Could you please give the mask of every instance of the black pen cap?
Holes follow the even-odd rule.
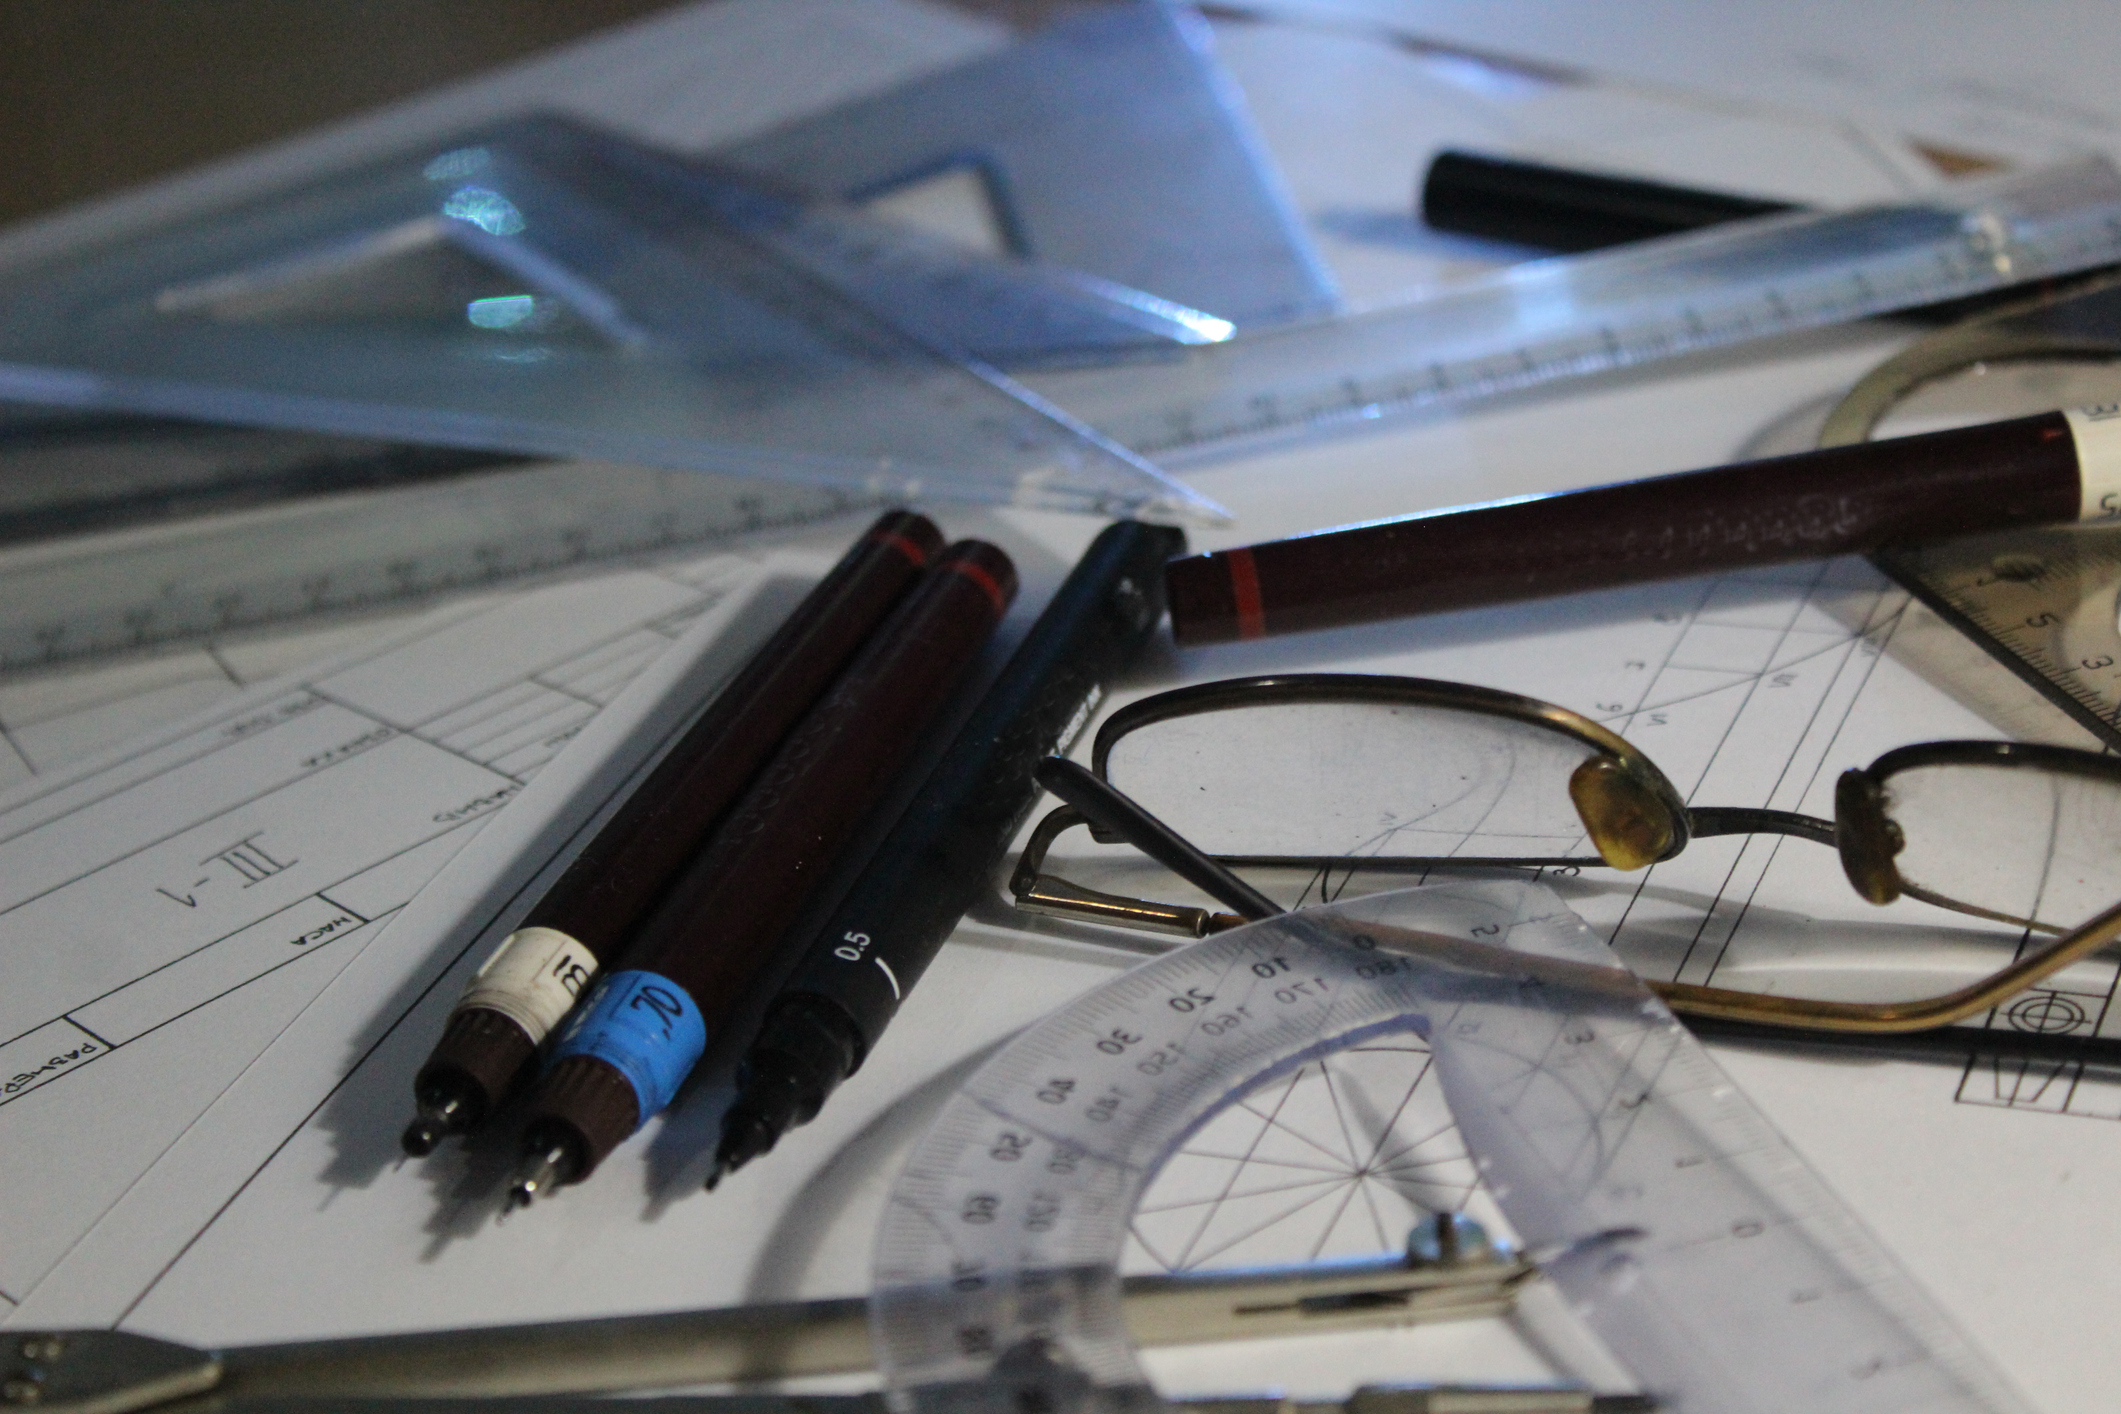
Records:
[[[1788,203],[1517,160],[1446,150],[1433,158],[1416,201],[1422,221],[1433,229],[1509,242],[1560,253],[1583,252],[1700,229],[1731,221],[1797,209]]]

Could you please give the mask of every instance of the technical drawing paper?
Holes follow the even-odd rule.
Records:
[[[420,605],[393,614],[366,616],[284,632],[207,642],[197,647],[121,658],[68,669],[19,674],[0,678],[0,791],[74,765],[141,735],[147,735],[283,674],[324,661],[385,636],[436,611],[432,606]]]
[[[595,726],[591,740],[488,847],[528,855],[541,830],[578,826],[576,796],[597,771],[628,771],[653,733],[691,705],[773,625],[781,587],[818,568],[798,558],[717,555],[663,573],[629,572],[450,610],[293,681],[283,680],[93,768],[18,793],[0,811],[0,1038],[0,1189],[37,1199],[0,1210],[0,1294],[18,1301],[265,1046],[505,804],[524,792],[563,747]],[[681,635],[688,651],[664,658]]]
[[[10,1323],[111,1322],[197,1340],[260,1339],[721,1303],[863,1289],[872,1221],[899,1146],[978,1051],[1128,961],[1085,930],[1032,922],[995,904],[964,925],[877,1051],[819,1119],[707,1198],[695,1186],[724,1092],[710,1075],[667,1120],[622,1147],[594,1181],[495,1228],[494,1193],[509,1157],[505,1141],[398,1167],[393,1152],[411,1077],[472,954],[428,988],[425,958],[366,950],[34,1291]],[[1704,802],[1816,807],[1821,781],[1899,741],[1998,730],[1916,671],[1904,653],[1911,611],[1860,564],[1839,562],[1169,655],[1145,663],[1114,702],[1187,680],[1279,669],[1402,671],[1524,690],[1615,722]],[[2121,1168],[2103,1124],[1959,1100],[1967,1077],[1951,1067],[1826,1062],[1725,1052],[1725,1063],[1918,1275],[2035,1396],[2056,1409],[2099,1378],[2090,1315],[2121,1269],[2121,1238],[2099,1220]],[[1209,486],[1247,516],[1224,543],[1388,505],[1463,500],[1470,485],[1512,495],[1728,457],[1757,429],[1762,408],[1787,408],[1843,383],[1890,341],[1868,333],[1776,361],[1733,361],[1338,446],[1296,450],[1214,472]],[[1352,1114],[1344,1131],[1245,1110],[1221,1122],[1223,1190],[1205,1202],[1198,1184],[1215,1154],[1192,1154],[1139,1227],[1144,1265],[1354,1250],[1451,1185],[1449,1137]],[[1209,1390],[1246,1380],[1327,1386],[1356,1365],[1443,1379],[1541,1368],[1501,1336],[1441,1328],[1334,1348],[1308,1366],[1278,1347],[1249,1366],[1227,1351],[1177,1377]],[[1640,924],[1650,952],[1668,944],[1686,896],[1834,920],[1866,907],[1790,853],[1766,863],[1693,852],[1658,875]],[[1015,517],[1064,559],[1094,527],[1053,518]],[[2026,1261],[2029,1221],[2070,1230],[2069,1250]],[[1407,1166],[1438,1158],[1428,1189],[1412,1183]],[[1335,1079],[1296,1077],[1315,1099]]]
[[[1738,101],[1853,115],[1974,156],[2048,162],[2090,150],[2121,151],[2121,104],[2116,104],[2110,45],[2111,13],[2097,0],[2035,0],[2006,6],[1963,0],[1868,4],[1860,16],[1831,3],[1725,4],[1713,8],[1665,2],[1629,6],[1625,11],[1577,0],[1496,6],[1465,0],[1409,6],[1397,0],[1277,0],[1280,8],[1359,17],[1396,25],[1435,41],[1727,95]]]
[[[595,1180],[496,1229],[491,1220],[505,1144],[396,1164],[410,1081],[477,947],[435,977],[433,948],[367,946],[305,1007],[294,997],[271,1044],[133,1182],[0,1325],[112,1323],[201,1342],[230,1342],[772,1299],[865,1290],[873,1220],[899,1148],[981,1049],[1132,960],[1082,933],[1026,921],[995,902],[966,922],[873,1057],[817,1120],[706,1199],[695,1179],[724,1092],[710,1075],[665,1122],[624,1145]],[[1512,687],[1618,723],[1703,802],[1815,804],[1818,782],[1902,739],[2002,733],[1908,663],[1922,620],[1856,565],[1838,565],[1284,640],[1147,661],[1115,702],[1185,680],[1276,669],[1412,671]],[[2109,1387],[2103,1319],[2121,1304],[2121,1242],[2109,1197],[2121,1183],[2121,1129],[2071,1118],[2094,1111],[2081,1087],[1919,1065],[1811,1061],[1724,1050],[1722,1062],[1898,1254],[2046,1409],[2095,1407]],[[1241,517],[1203,549],[1369,517],[1680,469],[1728,459],[1770,418],[1835,391],[1896,345],[1889,332],[1845,330],[1378,436],[1262,456],[1194,478]],[[1371,1245],[1417,1199],[1451,1196],[1450,1136],[1358,1114],[1326,1126],[1292,1117],[1341,1078],[1291,1077],[1309,1093],[1232,1114],[1153,1195],[1138,1259],[1168,1265]],[[1286,46],[1265,26],[1224,37],[1265,132],[1351,288],[1370,295],[1491,258],[1492,251],[1424,236],[1405,211],[1421,144],[1370,133],[1356,172],[1339,137],[1304,133],[1306,115],[1342,92],[1383,93],[1412,58],[1330,38]],[[1536,1379],[1546,1367],[1481,1325],[1157,1357],[1170,1390],[1345,1389],[1349,1379]],[[1607,129],[1542,89],[1470,72],[1457,86],[1468,129],[1523,149],[1572,132],[1590,136],[1569,154],[1683,180],[1728,152],[1735,185],[1756,133],[1614,109]],[[1817,893],[1793,846],[1768,860],[1689,852],[1634,921],[1651,956],[1671,947],[1684,893],[1719,901],[1717,917],[1849,908],[1847,895]],[[615,102],[742,113],[745,96],[688,89],[683,45],[655,54],[654,83],[600,77]],[[1864,195],[1860,133],[1820,157],[1821,199]],[[61,1178],[14,1171],[0,1178],[11,1203],[42,1203]],[[1095,529],[1025,518],[1064,560]],[[1695,966],[1732,955],[1712,928]],[[83,1125],[51,1150],[106,1141]],[[1406,131],[1442,107],[1408,100]],[[93,1081],[93,1068],[39,1093]],[[1898,162],[1876,169],[1882,195]]]

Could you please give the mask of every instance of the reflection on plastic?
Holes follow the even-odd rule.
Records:
[[[995,279],[993,262],[887,236],[876,222],[805,207],[639,145],[551,117],[501,125],[437,155],[432,148],[161,225],[96,251],[18,268],[0,281],[0,397],[455,446],[753,475],[878,495],[942,497],[1164,518],[1217,518],[1218,509],[1120,447],[1031,399],[978,360],[995,351],[1057,356],[1200,339],[1189,316],[1066,279]]]
[[[1129,1410],[1154,1406],[1119,1317],[1117,1265],[1133,1209],[1157,1164],[1185,1134],[1252,1087],[1315,1055],[1396,1030],[1425,1033],[1458,1126],[1494,1200],[1579,1313],[1667,1410],[1875,1414],[1910,1409],[1956,1414],[2024,1407],[1642,985],[1551,892],[1535,884],[1476,882],[1408,891],[1257,923],[1152,961],[1033,1026],[980,1070],[938,1118],[897,1181],[879,1238],[872,1311],[879,1358],[898,1409],[1035,1408],[1063,1388],[1069,1409]]]

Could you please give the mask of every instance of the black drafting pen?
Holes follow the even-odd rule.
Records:
[[[1056,594],[773,1000],[740,1068],[738,1096],[725,1115],[709,1189],[725,1175],[772,1148],[782,1133],[813,1118],[831,1092],[859,1066],[964,913],[976,902],[1039,793],[1031,770],[1088,722],[1108,682],[1150,636],[1163,616],[1161,565],[1186,547],[1179,530],[1129,522],[1102,531]]]
[[[619,970],[608,973],[567,1026],[532,1094],[521,1162],[507,1201],[514,1209],[553,1189],[586,1178],[620,1142],[669,1104],[710,1041],[798,938],[788,937],[814,891],[854,841],[861,821],[887,792],[1007,610],[1016,588],[1014,566],[1002,551],[982,541],[963,541],[947,549],[826,694],[808,713],[627,944]]]
[[[1416,197],[1419,218],[1432,229],[1514,243],[1560,254],[1576,254],[1700,230],[1725,223],[1813,209],[1800,204],[1446,149],[1433,159]],[[2058,276],[1895,312],[1890,319],[1934,326],[1952,322],[1984,307],[2025,298],[2029,290],[2050,286]]]
[[[1417,199],[1420,218],[1433,229],[1515,243],[1562,253],[1577,253],[1695,230],[1727,222],[1801,209],[1790,203],[1446,149],[1432,160]]]
[[[927,518],[892,510],[878,519],[740,669],[469,982],[414,1083],[418,1114],[401,1139],[407,1153],[424,1156],[446,1136],[474,1129],[530,1078],[538,1048],[778,746],[940,552],[943,536]]]

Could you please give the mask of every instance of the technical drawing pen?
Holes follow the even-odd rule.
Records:
[[[1796,204],[1447,149],[1433,157],[1417,197],[1422,221],[1434,229],[1515,243],[1560,253],[1577,253],[1700,229],[1730,221],[1798,210]]]
[[[1238,640],[1810,558],[1856,553],[2008,528],[2121,519],[2121,405],[2106,405],[1807,452],[1586,489],[1435,511],[1174,560],[1165,571],[1175,637],[1182,646]]]
[[[530,1077],[538,1048],[809,707],[817,701],[942,548],[942,534],[925,516],[894,510],[877,519],[746,663],[469,982],[414,1083],[418,1115],[402,1136],[406,1153],[424,1156],[446,1135],[472,1131]]]
[[[1559,254],[1581,253],[1700,230],[1730,222],[1815,209],[1795,203],[1446,149],[1433,158],[1415,199],[1417,215],[1431,229],[1509,242]],[[2014,287],[1895,311],[1889,319],[1944,326],[1988,305],[2025,298],[2028,286]]]
[[[738,1096],[724,1117],[709,1189],[725,1175],[772,1148],[782,1133],[813,1118],[832,1091],[857,1069],[960,919],[990,885],[995,869],[1039,792],[1031,771],[1042,758],[1062,749],[1092,716],[1107,684],[1162,622],[1161,565],[1186,547],[1179,530],[1128,522],[1103,530],[1068,577],[777,994],[739,1069]]]
[[[532,1095],[523,1159],[507,1199],[513,1209],[558,1185],[579,1182],[644,1121],[667,1106],[715,1033],[779,954],[778,946],[871,807],[880,800],[1000,621],[1016,591],[1015,569],[1004,552],[981,541],[952,545],[793,732],[627,945],[618,970],[607,975],[569,1023]]]

